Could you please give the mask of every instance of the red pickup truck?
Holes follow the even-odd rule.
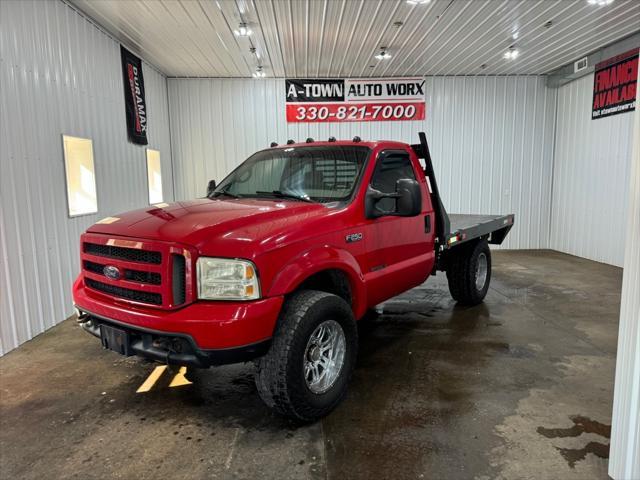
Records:
[[[355,364],[358,346],[356,322],[372,307],[423,282],[438,270],[446,272],[451,294],[460,304],[475,305],[485,299],[491,276],[491,258],[488,243],[501,244],[513,224],[514,216],[448,215],[442,205],[425,135],[421,132],[419,145],[387,141],[335,141],[276,144],[251,156],[218,185],[210,181],[206,198],[153,206],[107,218],[90,227],[81,237],[81,272],[72,289],[80,325],[101,340],[103,347],[127,356],[138,355],[171,365],[200,367],[256,360],[256,388],[266,404],[282,414],[305,422],[320,418],[332,410],[343,398]]]

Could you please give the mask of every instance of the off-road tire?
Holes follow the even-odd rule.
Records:
[[[446,272],[451,296],[460,304],[470,306],[477,305],[483,301],[488,291],[491,278],[491,255],[487,240],[482,240],[458,246],[451,250]],[[479,289],[476,285],[476,273],[479,258],[483,253],[486,257],[487,265],[486,279],[482,288]]]
[[[260,396],[267,406],[284,416],[302,422],[310,422],[325,416],[335,408],[343,399],[356,362],[358,342],[356,324],[350,306],[340,297],[325,292],[310,290],[303,290],[293,294],[284,304],[269,351],[266,355],[258,360],[255,381]],[[309,338],[318,325],[329,318],[340,324],[345,335],[346,347],[343,366],[333,385],[325,393],[315,394],[308,387],[304,377],[303,365],[306,346]]]

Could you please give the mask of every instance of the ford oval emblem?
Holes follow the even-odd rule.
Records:
[[[110,265],[108,265],[104,267],[103,272],[106,277],[113,280],[117,280],[121,277],[121,273],[118,267]]]

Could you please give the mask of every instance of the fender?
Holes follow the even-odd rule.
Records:
[[[364,276],[357,261],[348,251],[329,245],[320,245],[301,253],[283,267],[274,279],[268,293],[268,297],[284,295],[292,292],[306,279],[321,271],[331,269],[341,270],[347,275],[352,291],[352,298],[354,315],[357,320],[363,316],[367,308],[367,300]]]

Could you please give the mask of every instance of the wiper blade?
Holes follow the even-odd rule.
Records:
[[[220,195],[224,195],[228,196],[232,198],[240,198],[240,196],[223,190],[219,191],[216,191],[212,193],[210,198],[214,198],[220,196]]]
[[[314,201],[307,197],[299,196],[291,193],[283,192],[279,190],[274,190],[272,191],[256,191],[256,194],[261,195],[268,195],[273,196],[279,198],[286,198],[293,199],[306,202],[315,203]]]

